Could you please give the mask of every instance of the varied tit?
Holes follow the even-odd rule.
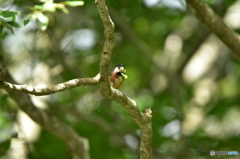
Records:
[[[121,86],[125,79],[129,78],[128,77],[126,74],[126,69],[124,65],[123,64],[119,64],[111,73],[109,78],[110,80],[111,87],[116,88],[114,89],[118,89]]]

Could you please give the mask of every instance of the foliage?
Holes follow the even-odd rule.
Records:
[[[57,8],[67,14],[69,13],[68,9],[65,7],[68,6],[74,7],[81,6],[85,3],[82,1],[67,1],[58,3],[54,3],[53,0],[39,0],[44,4],[36,5],[32,6],[34,7],[29,7],[29,12],[26,19],[23,21],[24,26],[28,24],[31,19],[36,21],[37,26],[42,30],[46,30],[49,23],[49,20],[47,15],[45,14],[48,12],[52,12],[50,13],[56,12]],[[22,14],[21,12],[7,11],[1,11],[0,9],[0,37],[3,38],[3,28],[5,28],[9,30],[12,34],[14,34],[13,27],[15,28],[19,28],[20,26],[16,21],[16,15]]]
[[[129,1],[113,0],[106,0],[109,10],[115,26],[116,40],[111,61],[111,69],[121,63],[126,65],[128,78],[124,83],[120,90],[135,100],[142,111],[147,108],[151,108],[153,113],[153,159],[166,158],[184,158],[203,159],[208,158],[210,150],[221,151],[239,151],[240,132],[239,127],[239,90],[240,66],[239,61],[235,60],[223,44],[218,42],[217,37],[210,37],[215,41],[207,44],[207,58],[194,61],[197,66],[190,66],[191,61],[197,56],[200,49],[212,34],[188,12],[183,1],[159,1],[155,4],[149,4],[146,0],[142,1],[136,0]],[[104,40],[103,26],[95,5],[93,1],[75,1],[34,1],[30,2],[23,0],[19,4],[14,1],[12,5],[22,11],[2,10],[0,14],[2,36],[4,28],[16,35],[7,34],[1,42],[0,55],[4,57],[4,62],[14,77],[19,83],[37,86],[57,84],[75,78],[95,76],[99,71],[99,59]],[[138,158],[139,129],[124,109],[117,104],[108,100],[101,100],[98,87],[81,87],[42,98],[38,97],[31,97],[38,105],[47,107],[59,118],[72,127],[82,136],[86,137],[89,141],[91,158],[117,159],[128,158]],[[48,132],[42,130],[38,139],[30,143],[33,148],[29,150],[29,158],[69,158],[70,154],[64,143]],[[15,103],[11,101],[2,90],[0,95],[0,122],[4,124],[4,134],[10,133],[9,129],[16,120]],[[208,4],[223,18],[227,11],[236,1],[207,0]],[[193,76],[204,66],[210,66],[195,80],[187,82],[185,73],[188,67],[192,67],[194,71],[188,76]],[[214,56],[211,51],[218,47],[217,55],[207,64],[207,60]],[[24,23],[24,27],[20,28],[16,16]],[[10,111],[1,108],[8,106],[14,109]],[[0,142],[7,137],[2,135]],[[34,20],[38,27],[30,20]],[[231,159],[236,156],[227,156]],[[234,29],[239,31],[239,27]]]
[[[3,35],[3,28],[5,28],[9,30],[12,34],[14,33],[13,28],[13,27],[18,28],[20,27],[18,23],[15,21],[15,17],[18,13],[19,12],[7,11],[1,11],[0,14],[0,38],[1,38],[5,37]]]

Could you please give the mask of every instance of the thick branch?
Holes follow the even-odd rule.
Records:
[[[195,14],[199,19],[199,20],[207,26],[210,30],[213,33],[229,48],[238,59],[240,59],[240,40],[237,33],[236,33],[228,27],[218,15],[203,1],[205,0],[186,0],[189,10]]]
[[[105,30],[104,32],[106,37],[106,41],[103,49],[100,66],[100,70],[101,78],[99,82],[100,89],[101,93],[102,96],[113,100],[115,101],[125,108],[133,119],[138,125],[139,126],[141,131],[140,144],[140,159],[151,159],[152,157],[152,137],[151,114],[151,110],[147,109],[145,113],[142,113],[137,106],[135,101],[126,96],[125,94],[116,89],[110,87],[109,80],[109,75],[108,71],[109,67],[109,62],[114,44],[114,25],[110,17],[104,0],[97,0],[96,2]]]
[[[26,93],[38,96],[40,96],[52,94],[66,90],[72,88],[80,86],[86,86],[97,85],[99,81],[100,77],[100,75],[99,74],[92,78],[84,78],[74,79],[60,84],[54,85],[44,88],[35,88],[30,86],[24,85],[19,85],[6,82],[2,80],[1,75],[1,69],[0,71],[0,88],[4,89],[8,91],[12,91]]]
[[[100,63],[100,73],[101,77],[100,81],[103,81],[99,83],[100,87],[100,92],[102,96],[106,96],[104,95],[110,96],[111,94],[109,79],[109,63],[114,45],[115,41],[114,30],[114,24],[111,19],[109,15],[107,6],[106,5],[104,0],[96,0],[95,2],[97,5],[98,10],[102,21],[104,26],[104,34],[106,38],[102,53]]]

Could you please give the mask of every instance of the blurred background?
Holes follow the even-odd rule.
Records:
[[[111,59],[111,69],[122,63],[126,66],[128,78],[124,83],[120,90],[136,101],[141,111],[151,107],[153,114],[152,122],[153,130],[153,159],[206,159],[226,156],[210,156],[210,151],[240,151],[239,143],[240,139],[240,90],[240,65],[226,46],[192,15],[186,10],[186,4],[184,0],[106,0],[112,20],[115,24],[115,45]],[[99,71],[99,61],[105,38],[103,33],[104,29],[94,0],[86,0],[84,5],[80,7],[67,7],[69,14],[58,11],[51,13],[47,13],[49,24],[45,31],[40,30],[35,21],[31,21],[25,26],[21,25],[21,28],[14,29],[14,35],[7,30],[3,30],[5,37],[0,42],[0,55],[3,59],[3,63],[18,83],[25,84],[35,87],[43,87],[60,83],[77,78],[94,77]],[[100,95],[98,86],[91,87],[79,87],[52,95],[40,97],[30,96],[37,107],[50,109],[60,120],[69,125],[82,136],[89,140],[91,159],[138,159],[140,130],[125,109],[111,100],[103,99]],[[72,157],[64,142],[43,129],[18,108],[18,104],[11,99],[4,90],[0,90],[0,158],[7,159],[33,159],[52,158],[65,159]],[[226,23],[229,27],[240,33],[240,0],[205,0]],[[39,5],[39,1],[29,1],[25,0],[11,1],[6,0],[0,4],[2,10],[26,12],[30,6]],[[17,21],[21,24],[26,16],[22,14],[17,17]],[[228,159],[240,158],[236,156],[227,156]]]

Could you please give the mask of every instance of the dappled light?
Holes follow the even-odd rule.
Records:
[[[228,26],[229,26],[234,29],[236,29],[240,28],[240,2],[238,1],[236,1],[235,4],[230,7],[229,8],[225,15],[224,20]]]
[[[79,30],[74,32],[70,35],[65,38],[62,43],[62,48],[67,50],[68,51],[74,51],[75,49],[84,51],[87,50],[91,49],[94,45],[96,43],[95,39],[96,39],[94,31],[89,29],[81,29]]]
[[[166,124],[162,131],[161,135],[168,137],[173,137],[171,138],[178,140],[181,135],[181,128],[180,121],[176,120],[171,121],[170,123]]]
[[[220,52],[218,43],[220,43],[213,37],[209,37],[209,38],[197,51],[189,63],[186,67],[184,71],[183,77],[188,83],[192,83],[201,78],[211,69],[212,69],[214,63],[219,55]]]
[[[218,157],[234,159],[240,156],[210,156],[210,151],[236,151],[240,154],[239,144],[240,140],[240,44],[239,38],[240,30],[240,1],[234,0],[153,0],[131,1],[106,0],[105,5],[104,0],[90,1],[20,1],[0,1],[0,134],[0,159],[40,159],[44,158],[69,159],[123,159],[204,159]],[[119,87],[114,87],[117,82],[121,83]]]
[[[185,115],[185,119],[182,124],[182,133],[185,135],[191,135],[195,131],[200,128],[202,123],[204,120],[204,113],[202,109],[198,107],[194,107],[190,105],[186,111]]]
[[[224,112],[222,118],[218,119],[213,116],[211,116],[207,117],[204,123],[204,129],[207,135],[214,138],[219,139],[228,139],[234,136],[238,136],[240,133],[240,125],[238,121],[239,121],[240,117],[240,112],[239,108],[235,107],[231,107],[233,108],[230,108]]]
[[[162,74],[158,74],[154,76],[153,77],[151,80],[151,84],[150,82],[151,86],[152,92],[158,94],[156,93],[160,93],[165,90],[165,89],[167,85],[167,80],[166,76],[165,76]]]

